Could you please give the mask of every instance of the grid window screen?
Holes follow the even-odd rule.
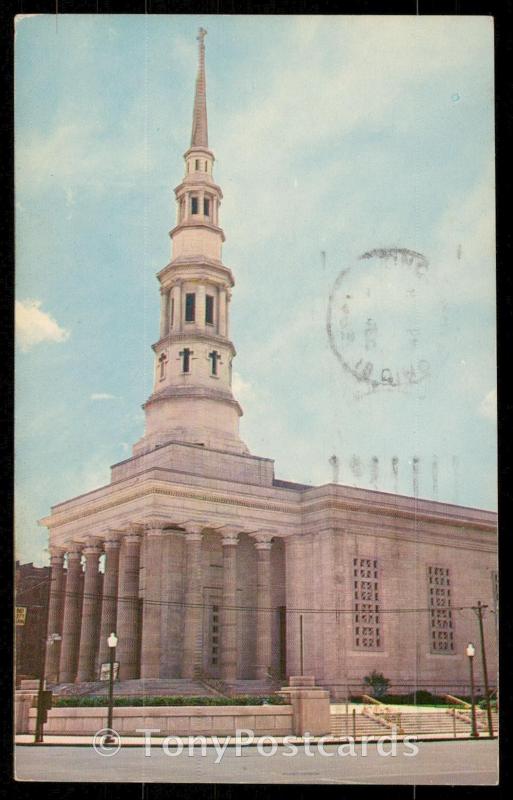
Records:
[[[218,634],[219,626],[219,606],[215,603],[212,607],[211,620],[211,637],[210,660],[211,666],[216,666],[218,663],[218,652],[219,638]]]
[[[450,653],[454,651],[454,634],[451,604],[451,589],[449,569],[437,566],[429,566],[428,571],[428,579],[430,626],[430,644],[432,652],[443,653]]]
[[[362,558],[353,558],[353,592],[354,614],[354,639],[355,647],[361,649],[380,649],[382,645],[382,632],[380,616],[380,599],[378,561],[374,559]]]

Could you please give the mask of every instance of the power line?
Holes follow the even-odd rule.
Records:
[[[276,612],[281,608],[285,608],[285,613],[312,614],[347,614],[351,615],[360,614],[367,614],[378,615],[382,614],[425,613],[431,613],[439,611],[455,611],[473,610],[477,608],[475,604],[469,605],[449,605],[429,607],[382,608],[373,603],[371,608],[354,608],[350,609],[336,608],[325,608],[319,609],[300,607],[279,606],[263,607],[251,605],[232,604],[226,605],[219,601],[191,603],[184,600],[157,600],[142,598],[135,596],[106,595],[97,593],[71,592],[65,590],[60,592],[51,591],[50,596],[56,597],[107,600],[114,600],[124,605],[132,604],[137,605],[141,604],[149,606],[184,607],[208,609],[214,606],[220,609],[239,611]],[[488,606],[481,606],[482,609]]]

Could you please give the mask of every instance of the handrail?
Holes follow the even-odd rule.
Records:
[[[370,703],[382,706],[386,705],[374,697],[373,697],[366,694],[361,694],[361,698]]]
[[[448,700],[453,703],[462,705],[467,708],[471,708],[471,704],[455,696],[448,694],[442,694],[442,697]]]

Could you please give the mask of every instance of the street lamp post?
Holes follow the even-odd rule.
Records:
[[[471,697],[471,738],[478,738],[479,735],[477,729],[475,699],[474,678],[473,661],[475,654],[475,648],[473,644],[469,643],[466,649],[466,654],[469,660],[470,681]]]
[[[109,657],[109,683],[108,706],[108,716],[107,727],[109,731],[112,731],[113,717],[113,692],[114,674],[115,650],[119,639],[113,631],[108,637]],[[114,739],[109,732],[104,742],[108,744],[114,743]]]
[[[52,647],[54,643],[61,640],[60,634],[56,633],[52,633],[40,641],[47,646],[42,648],[37,701],[37,709],[34,744],[38,744],[43,742],[43,727],[46,720],[46,714],[51,705],[51,692],[45,690],[45,664],[47,648]]]

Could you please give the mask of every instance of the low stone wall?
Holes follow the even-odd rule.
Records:
[[[135,733],[137,729],[158,729],[163,736],[174,734],[183,736],[192,735],[216,735],[220,736],[235,735],[236,731],[244,729],[253,731],[257,735],[268,734],[278,736],[293,734],[293,709],[291,705],[263,706],[176,706],[114,707],[113,720],[113,727],[119,734],[130,735],[143,735]],[[63,707],[50,710],[44,730],[47,735],[80,735],[93,734],[107,725],[107,707]],[[37,711],[34,707],[29,712],[29,732],[34,733]]]

